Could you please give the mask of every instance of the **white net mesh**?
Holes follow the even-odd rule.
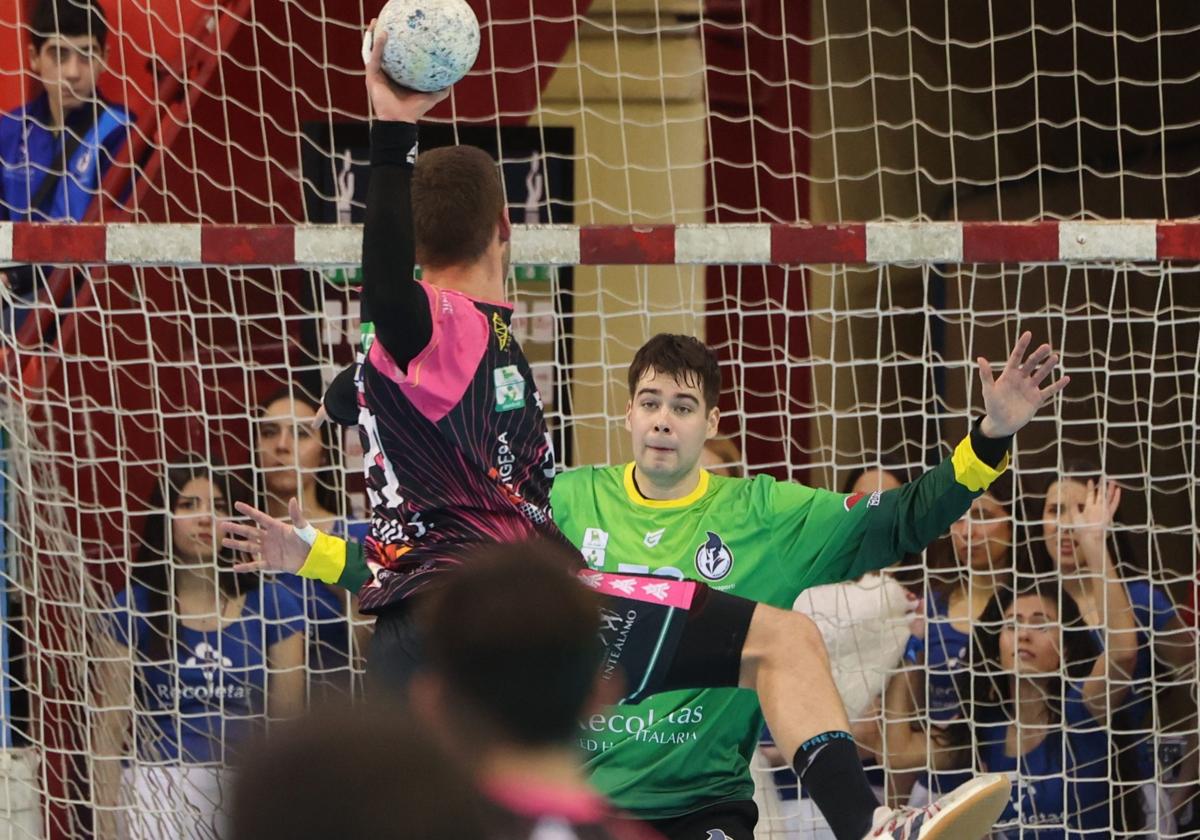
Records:
[[[1189,59],[1200,45],[1200,12],[1185,4],[1011,4],[596,2],[473,2],[484,27],[482,59],[423,135],[424,146],[459,141],[485,146],[501,160],[516,221],[588,224],[1186,218],[1197,214],[1197,77]],[[722,432],[738,445],[743,468],[839,489],[853,469],[884,463],[909,472],[948,454],[981,404],[974,357],[1000,360],[1023,329],[1060,347],[1072,387],[1022,433],[1006,506],[1019,545],[1006,555],[1009,568],[1041,542],[1044,490],[1077,460],[1090,462],[1125,489],[1116,530],[1126,538],[1125,573],[1179,606],[1178,619],[1154,624],[1142,645],[1162,649],[1152,685],[1117,701],[1152,698],[1151,711],[1122,723],[1123,751],[1150,755],[1149,777],[1107,761],[1098,771],[1109,792],[1147,785],[1148,827],[1185,835],[1196,768],[1193,677],[1170,648],[1194,650],[1189,611],[1196,572],[1196,429],[1200,299],[1191,265],[1058,264],[702,268],[685,265],[546,268],[531,262],[512,281],[519,329],[569,465],[627,460],[624,371],[636,347],[659,330],[703,334],[725,363]],[[159,766],[172,757],[102,740],[131,717],[153,742],[155,722],[137,714],[140,692],[156,692],[128,653],[110,650],[112,599],[125,585],[154,509],[150,499],[167,464],[224,463],[266,504],[311,480],[331,520],[351,529],[361,512],[354,451],[334,440],[332,461],[305,461],[304,404],[351,355],[358,328],[353,266],[320,274],[289,268],[130,268],[113,261],[80,269],[38,270],[24,296],[9,294],[3,343],[7,433],[5,562],[9,667],[6,745],[30,750],[34,796],[9,798],[14,827],[30,812],[41,835],[80,836],[109,808],[146,817],[149,836],[204,835],[225,798],[216,758],[190,779]],[[134,113],[87,218],[116,222],[353,223],[361,219],[367,157],[358,37],[379,3],[123,2],[103,3],[112,32],[100,91]],[[922,665],[899,662],[910,630],[896,587],[885,580],[810,597],[851,711],[869,719],[889,673],[906,667],[920,689],[916,702],[891,709],[929,750],[909,773],[890,772],[896,796],[943,762],[980,767],[979,749],[946,750]],[[346,598],[309,590],[301,621],[308,636],[300,664],[274,665],[259,706],[226,717],[268,718],[278,685],[305,697],[359,690],[361,640]],[[761,837],[824,837],[807,799],[789,799],[760,773]],[[896,576],[920,596],[956,591],[966,561],[947,540],[931,553],[940,578],[914,562]],[[23,46],[0,61],[0,94],[14,107],[34,75]],[[1037,811],[1033,770],[1012,836],[1032,836],[1038,820],[1076,819],[1079,809]],[[112,749],[133,759],[124,800],[109,797],[102,781]],[[3,203],[19,222],[36,190],[9,174]],[[0,39],[25,44],[30,16],[0,11]],[[288,619],[276,611],[249,646],[263,651]],[[198,619],[215,622],[228,605],[213,592]],[[1072,779],[1065,741],[1052,779]],[[178,727],[189,720],[177,697],[168,716]],[[215,647],[216,669],[231,652]]]

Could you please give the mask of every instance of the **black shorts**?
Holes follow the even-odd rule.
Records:
[[[757,603],[711,589],[704,583],[651,576],[581,571],[578,577],[602,598],[600,638],[606,648],[601,673],[605,679],[619,678],[624,681],[624,702],[636,702],[661,691],[690,688],[733,687],[738,686],[742,650]],[[424,660],[417,601],[410,598],[379,612],[367,664],[368,684],[372,692],[402,693]]]
[[[601,674],[607,680],[618,676],[626,681],[623,702],[634,703],[659,692],[687,688],[731,687],[738,686],[742,651],[756,603],[712,589],[703,583],[654,576],[618,574],[585,570],[579,573],[579,579],[602,596],[600,638],[606,649]]]
[[[754,840],[754,830],[758,820],[758,808],[752,800],[741,800],[712,805],[691,813],[667,819],[646,821],[648,825],[668,840]]]

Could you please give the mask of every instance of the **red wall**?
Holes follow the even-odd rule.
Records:
[[[807,219],[809,208],[808,182],[791,174],[808,172],[810,147],[800,129],[809,126],[809,94],[801,85],[808,80],[809,52],[803,41],[809,37],[809,2],[778,3],[771,0],[707,0],[707,20],[730,26],[707,25],[704,30],[710,104],[709,131],[711,137],[708,222],[792,222]],[[788,457],[797,468],[791,476],[783,466],[771,466],[768,471],[780,478],[803,479],[807,462],[808,420],[796,415],[811,402],[811,371],[795,363],[809,353],[807,322],[803,316],[788,317],[777,310],[801,311],[806,304],[805,272],[772,267],[709,268],[707,279],[708,301],[724,301],[724,308],[738,307],[738,314],[709,314],[706,324],[708,342],[720,348],[728,380],[722,410],[729,413],[737,407],[736,394],[746,415],[758,415],[744,421],[748,465],[781,465]],[[755,24],[742,28],[742,20]]]

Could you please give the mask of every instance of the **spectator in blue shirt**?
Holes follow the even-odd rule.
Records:
[[[297,598],[273,580],[232,572],[232,553],[219,549],[217,520],[227,515],[240,486],[234,479],[204,465],[169,468],[150,502],[150,516],[126,586],[109,605],[108,624],[95,640],[99,714],[95,731],[98,834],[112,836],[117,808],[130,807],[120,836],[131,838],[208,838],[223,833],[228,766],[249,737],[271,720],[295,716],[303,708],[304,610]]]
[[[340,451],[335,439],[342,432],[336,424],[325,423],[318,429],[312,425],[320,405],[298,383],[276,391],[262,403],[255,428],[255,455],[258,507],[277,517],[287,517],[290,500],[296,500],[306,520],[321,530],[357,542],[365,537],[367,523],[352,523],[347,515],[348,499],[339,474],[342,470]],[[308,641],[307,662],[310,700],[327,701],[353,693],[354,685],[355,646],[361,655],[370,639],[370,621],[356,611],[357,598],[344,589],[315,580],[286,575],[275,579],[305,605]]]
[[[1188,685],[1194,676],[1195,634],[1180,618],[1166,588],[1155,584],[1147,573],[1138,574],[1129,563],[1133,554],[1124,530],[1112,527],[1115,505],[1102,532],[1077,526],[1074,521],[1085,510],[1090,488],[1099,485],[1101,471],[1093,463],[1074,462],[1047,488],[1042,511],[1042,543],[1065,589],[1078,604],[1085,623],[1095,631],[1097,644],[1104,648],[1104,584],[1088,568],[1110,563],[1117,569],[1131,603],[1137,626],[1135,665],[1122,706],[1113,714],[1113,727],[1120,752],[1118,786],[1113,796],[1120,798],[1127,829],[1136,819],[1149,831],[1165,835],[1176,834],[1174,794],[1180,789],[1180,762],[1190,745],[1184,733],[1195,726],[1177,713],[1186,706],[1186,697],[1173,697],[1180,693],[1190,696]]]
[[[105,100],[96,88],[106,60],[108,27],[100,5],[89,0],[36,0],[30,21],[29,68],[41,87],[35,96],[15,110],[0,117],[0,221],[82,221],[111,164],[126,141],[132,117],[125,108]],[[16,295],[27,298],[35,291],[36,272],[33,266],[11,266],[3,271],[3,282]]]

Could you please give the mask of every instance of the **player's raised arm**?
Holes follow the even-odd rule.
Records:
[[[426,94],[399,88],[384,73],[380,64],[386,33],[376,30],[373,21],[367,35],[372,44],[366,66],[366,84],[374,115],[371,130],[371,172],[369,180],[363,242],[362,320],[374,322],[376,338],[402,368],[427,345],[432,335],[432,321],[427,295],[413,279],[415,253],[411,201],[411,176],[417,152],[418,132],[417,121],[448,95],[448,90]]]
[[[846,496],[787,484],[777,485],[775,507],[780,556],[795,556],[798,551],[813,560],[792,570],[808,586],[856,579],[866,572],[898,563],[905,555],[919,553],[948,529],[1005,469],[1012,435],[1028,423],[1044,403],[1068,384],[1068,376],[1044,385],[1059,358],[1046,343],[1027,355],[1031,334],[1021,335],[998,378],[985,360],[979,359],[986,414],[957,446],[951,458],[899,488],[869,495]]]

